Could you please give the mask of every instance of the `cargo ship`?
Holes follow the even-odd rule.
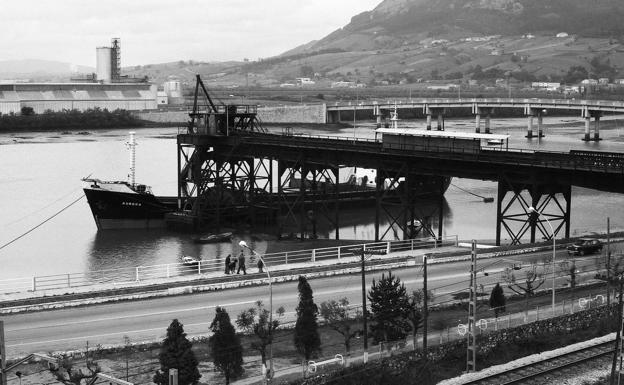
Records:
[[[135,183],[135,152],[136,142],[134,136],[134,132],[130,132],[130,139],[127,145],[131,151],[130,181],[103,181],[99,179],[87,177],[82,179],[84,192],[93,215],[98,230],[119,229],[132,229],[161,228],[165,227],[164,215],[177,209],[177,197],[158,197],[153,195],[150,186]]]

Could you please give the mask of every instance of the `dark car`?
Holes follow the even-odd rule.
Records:
[[[599,240],[590,238],[581,238],[575,242],[567,248],[567,250],[569,255],[582,255],[589,254],[601,251],[603,247],[603,243]]]

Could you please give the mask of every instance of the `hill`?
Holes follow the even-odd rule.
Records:
[[[296,77],[313,77],[317,86],[326,87],[335,81],[354,81],[369,85],[410,84],[428,80],[463,82],[473,79],[486,83],[507,77],[512,82],[539,81],[557,81],[575,83],[586,77],[624,77],[624,23],[624,2],[617,0],[384,0],[373,10],[353,16],[349,24],[320,39],[292,49],[278,56],[252,62],[208,63],[172,63],[165,65],[144,66],[139,69],[156,81],[174,75],[190,81],[193,73],[200,73],[215,86],[235,87],[274,86],[284,83],[293,83]]]
[[[27,79],[35,81],[47,81],[51,80],[66,81],[74,74],[79,73],[93,73],[95,68],[54,61],[29,59],[25,60],[20,60],[0,61],[0,79]]]
[[[353,16],[350,23],[326,36],[294,48],[278,56],[255,61],[211,63],[192,61],[182,61],[122,68],[122,74],[137,77],[148,76],[152,82],[161,83],[170,76],[176,76],[191,87],[196,73],[201,74],[209,87],[242,88],[287,86],[294,83],[296,77],[308,77],[313,79],[317,88],[329,87],[333,82],[346,81],[375,85],[414,84],[429,81],[467,84],[470,79],[486,86],[493,85],[498,80],[508,81],[518,87],[529,81],[547,81],[574,84],[585,78],[624,78],[624,2],[616,0],[385,0],[372,10]],[[6,73],[0,61],[0,79]]]

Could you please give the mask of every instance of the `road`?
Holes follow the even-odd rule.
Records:
[[[233,321],[241,311],[253,306],[258,299],[269,305],[268,286],[256,286],[222,291],[128,302],[123,302],[4,316],[7,356],[13,357],[34,352],[47,352],[61,350],[84,349],[88,341],[90,347],[99,344],[123,344],[123,336],[128,336],[134,342],[160,340],[164,338],[166,329],[172,319],[179,318],[189,336],[207,334],[217,306],[225,307]],[[457,262],[450,264],[431,264],[428,268],[428,288],[434,292],[437,303],[451,300],[451,293],[468,291],[470,262]],[[315,295],[314,299],[317,304],[327,300],[347,297],[352,305],[361,305],[361,276],[352,275],[309,280]],[[479,261],[478,268],[479,272],[478,281],[488,293],[496,282],[503,282],[500,273],[514,263],[521,263],[525,270],[531,262],[549,260],[551,251],[528,254],[507,259],[491,259]],[[297,281],[273,284],[273,298],[274,310],[283,305],[286,312],[282,321],[286,322],[295,320],[294,311],[297,305]],[[423,280],[422,267],[397,269],[392,272],[400,278],[409,292],[422,286]],[[585,272],[586,277],[593,277],[599,254],[576,258],[578,271]],[[382,272],[368,272],[366,288],[371,288],[372,279],[380,279]],[[567,256],[565,251],[557,251],[557,261],[563,261]],[[566,276],[560,276],[557,282],[557,287],[565,286]],[[551,280],[547,278],[545,287],[549,287]]]

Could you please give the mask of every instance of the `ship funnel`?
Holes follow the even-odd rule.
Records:
[[[135,149],[137,145],[134,134],[136,133],[132,131],[128,133],[130,134],[130,138],[128,142],[126,142],[126,146],[130,149],[130,172],[128,176],[129,178],[129,182],[134,188],[135,184],[135,173],[136,155],[136,151]]]

